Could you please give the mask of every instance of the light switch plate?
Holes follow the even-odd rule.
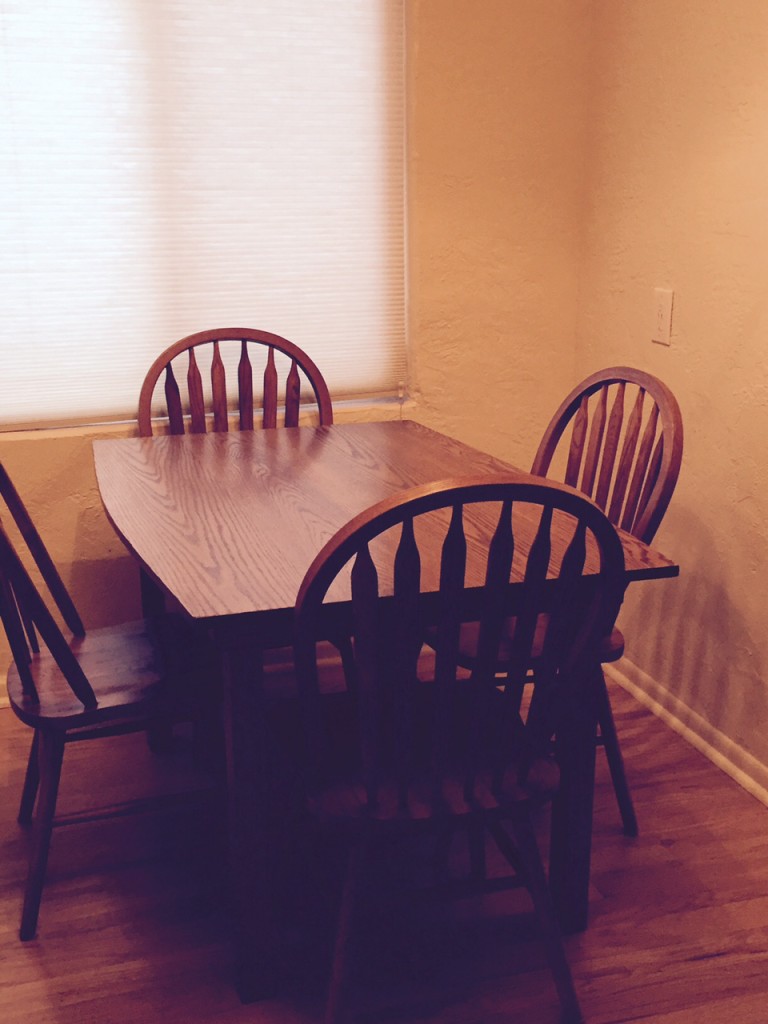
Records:
[[[667,346],[671,345],[671,334],[672,314],[674,293],[672,289],[656,288],[654,292],[653,322],[651,340],[656,343]]]

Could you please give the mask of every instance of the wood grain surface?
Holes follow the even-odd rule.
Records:
[[[290,613],[304,573],[318,551],[340,527],[367,507],[413,485],[460,476],[507,473],[524,480],[529,474],[411,421],[298,428],[285,430],[94,441],[96,472],[104,506],[117,531],[146,569],[195,618],[210,618],[268,611]],[[622,534],[628,581],[676,576],[679,569],[672,561],[628,535]]]

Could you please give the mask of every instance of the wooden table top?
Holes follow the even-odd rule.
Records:
[[[409,420],[287,429],[94,441],[94,453],[98,485],[107,514],[124,541],[154,578],[177,599],[191,617],[206,619],[260,612],[279,612],[292,610],[303,575],[324,543],[357,513],[407,487],[457,476],[508,473],[529,480],[529,474]],[[679,567],[658,552],[622,532],[628,581],[677,576]]]

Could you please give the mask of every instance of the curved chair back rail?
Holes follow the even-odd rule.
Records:
[[[563,481],[593,498],[613,523],[647,543],[653,539],[676,486],[681,464],[683,445],[683,425],[679,406],[670,389],[655,376],[629,367],[618,366],[598,371],[577,385],[563,401],[547,427],[533,462],[532,474],[548,477],[550,467],[568,426],[572,426]]]
[[[317,406],[320,425],[333,423],[332,403],[326,383],[319,369],[304,351],[288,340],[272,333],[248,328],[223,328],[199,332],[181,339],[161,353],[151,366],[143,383],[139,399],[138,422],[140,436],[153,436],[153,407],[160,378],[164,377],[163,387],[169,434],[228,431],[229,427],[230,400],[227,383],[226,358],[222,358],[222,348],[230,343],[239,348],[236,364],[238,429],[254,430],[255,397],[252,359],[257,348],[265,350],[261,386],[262,428],[276,428],[279,400],[284,400],[284,426],[298,426],[303,386],[312,392]],[[205,380],[199,364],[203,348],[210,348],[210,367]],[[281,381],[281,370],[286,371]]]

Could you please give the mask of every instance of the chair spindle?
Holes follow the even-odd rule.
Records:
[[[648,473],[659,417],[658,406],[653,402],[638,450],[637,457],[631,481],[629,485],[624,511],[620,520],[616,520],[621,528],[631,532],[640,512],[639,504],[642,491],[643,483]]]
[[[277,423],[277,373],[275,364],[274,349],[270,346],[268,350],[268,355],[263,378],[263,417],[262,424],[264,429],[271,429],[276,427]]]
[[[252,368],[248,353],[248,344],[244,338],[241,342],[241,352],[238,367],[238,395],[239,417],[239,427],[241,431],[254,429],[253,396],[253,387]]]
[[[222,360],[218,341],[213,342],[213,353],[211,363],[211,376],[213,419],[213,428],[215,432],[228,432],[228,416],[225,367]]]
[[[294,427],[298,426],[299,416],[301,384],[296,359],[292,360],[290,370],[286,382],[285,413],[285,427]]]
[[[172,362],[168,362],[165,371],[165,381],[164,388],[169,421],[169,430],[172,435],[181,435],[185,433],[183,413],[179,387],[173,372]]]
[[[608,421],[595,500],[602,510],[606,510],[608,503],[608,498],[613,474],[624,415],[625,382],[621,381],[618,385],[616,394]]]
[[[194,348],[190,348],[187,378],[191,422],[190,433],[206,433],[206,419],[201,375],[195,357]]]
[[[640,388],[628,420],[610,502],[608,515],[610,520],[615,523],[620,522],[623,507],[632,468],[634,461],[642,423],[643,407],[645,392]]]

